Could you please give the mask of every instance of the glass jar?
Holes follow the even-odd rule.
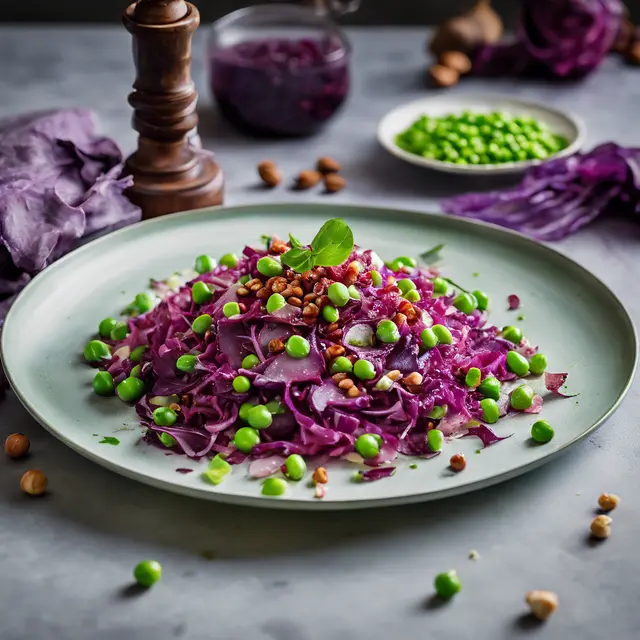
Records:
[[[250,7],[233,12],[214,23],[208,45],[209,76],[212,93],[224,117],[240,130],[251,135],[266,136],[305,136],[317,132],[334,116],[347,98],[350,83],[349,68],[351,49],[345,34],[328,16],[309,7],[290,4],[269,4]]]

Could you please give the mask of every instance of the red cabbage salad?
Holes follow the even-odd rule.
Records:
[[[203,478],[218,485],[236,464],[249,463],[249,475],[266,478],[261,491],[267,495],[283,495],[287,480],[300,480],[310,474],[320,498],[328,477],[324,464],[339,457],[358,465],[355,480],[370,481],[388,477],[395,471],[395,460],[407,455],[416,459],[436,456],[458,436],[477,436],[486,447],[501,440],[488,426],[514,412],[539,413],[544,399],[532,390],[532,380],[544,374],[545,389],[560,396],[567,374],[546,374],[547,360],[514,325],[500,329],[487,323],[489,299],[481,290],[470,292],[442,275],[435,265],[442,245],[422,255],[419,260],[403,256],[384,263],[374,251],[358,247],[345,220],[328,220],[308,246],[290,234],[288,242],[264,235],[262,248],[245,247],[241,256],[226,254],[217,261],[206,255],[197,257],[194,269],[151,284],[150,291],[139,294],[124,313],[128,319],[105,318],[98,327],[99,339],[90,340],[83,352],[86,360],[99,368],[92,384],[97,395],[116,396],[135,407],[147,442],[194,459],[211,458]]]

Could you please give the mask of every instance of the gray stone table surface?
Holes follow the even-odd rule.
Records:
[[[640,638],[640,572],[637,536],[640,530],[638,388],[636,382],[620,410],[598,432],[549,465],[513,481],[461,497],[422,505],[345,513],[289,513],[222,506],[157,491],[118,476],[71,452],[30,419],[11,393],[0,407],[0,433],[23,431],[31,437],[34,449],[28,462],[0,461],[0,639],[5,640],[125,640],[178,638],[240,640],[462,639],[493,640],[522,637],[575,640]],[[204,34],[201,30],[194,46],[194,74],[200,89],[201,133],[207,146],[216,151],[227,176],[227,204],[269,201],[367,203],[434,211],[440,196],[493,185],[428,173],[395,160],[378,147],[374,135],[377,120],[393,106],[424,95],[423,31],[417,29],[353,29],[353,91],[348,106],[322,135],[306,141],[256,142],[229,131],[216,119],[205,82]],[[23,28],[4,26],[0,28],[0,116],[51,107],[87,105],[98,111],[104,130],[130,151],[134,143],[126,97],[133,78],[129,36],[120,28]],[[452,91],[496,90],[533,98],[573,111],[587,122],[589,146],[606,139],[640,147],[637,106],[640,96],[640,73],[610,58],[602,69],[580,84],[469,80]],[[640,318],[639,226],[624,220],[602,221],[555,246],[589,268],[621,297],[637,323]],[[350,188],[333,197],[282,189],[269,194],[255,187],[255,163],[273,157],[291,177],[322,154],[332,155],[343,162]],[[606,490],[623,496],[610,540],[591,546],[586,535],[598,494]],[[523,594],[531,588],[550,588],[560,595],[560,609],[546,625],[535,625],[524,614]],[[465,585],[461,594],[446,607],[430,600],[434,573],[456,566]],[[142,595],[130,587],[132,566],[147,557],[160,559],[166,572],[161,584]],[[17,485],[26,466],[43,469],[50,479],[51,494],[41,500],[25,499]],[[481,560],[468,560],[469,549],[478,549]]]

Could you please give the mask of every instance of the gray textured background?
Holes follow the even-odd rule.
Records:
[[[86,0],[63,0],[63,2],[43,2],[43,0],[0,0],[0,21],[49,21],[64,22],[73,21],[96,22],[116,22],[127,5],[127,0],[101,0],[90,2]],[[473,3],[472,0],[362,0],[362,8],[355,14],[344,21],[355,24],[398,25],[436,24]],[[233,10],[249,4],[258,4],[249,0],[194,0],[202,15],[203,22],[211,21]],[[494,0],[493,4],[509,24],[513,22],[517,14],[520,3],[516,0]],[[627,0],[627,5],[636,19],[640,21],[640,0]]]

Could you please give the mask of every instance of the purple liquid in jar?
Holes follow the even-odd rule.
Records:
[[[210,61],[210,81],[213,94],[223,115],[239,129],[253,135],[299,136],[312,134],[321,128],[338,110],[346,99],[349,89],[348,54],[339,40],[326,38],[321,40],[305,39],[268,39],[244,42],[212,51]]]

